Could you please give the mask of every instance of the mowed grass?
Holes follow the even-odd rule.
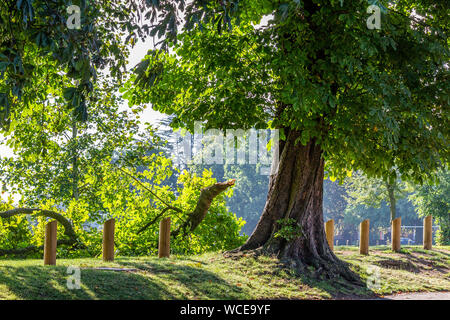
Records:
[[[0,299],[323,299],[366,298],[401,292],[436,291],[450,291],[450,246],[442,247],[434,247],[432,251],[426,251],[414,246],[404,247],[400,253],[394,253],[385,247],[372,247],[369,256],[360,256],[356,247],[337,246],[334,251],[340,258],[350,263],[352,269],[361,278],[360,285],[355,285],[342,280],[329,280],[315,277],[312,269],[307,273],[299,274],[285,267],[275,259],[270,257],[247,255],[226,259],[221,253],[213,253],[196,256],[173,256],[169,259],[159,259],[155,257],[119,257],[112,263],[105,263],[98,259],[57,259],[57,266],[43,266],[42,260],[0,260]],[[81,288],[69,290],[67,286],[68,273],[66,269],[70,266],[80,267],[81,273]],[[98,270],[106,267],[126,269],[129,271]],[[366,283],[372,284],[368,288]]]

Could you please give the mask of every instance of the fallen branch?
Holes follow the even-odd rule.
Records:
[[[190,232],[193,232],[204,219],[215,197],[216,197],[227,189],[235,184],[235,179],[226,182],[216,183],[213,185],[202,189],[194,211],[188,215],[188,217],[178,229],[171,233],[174,238],[181,232],[185,235]],[[36,216],[40,216],[49,217],[54,219],[64,226],[64,234],[70,239],[66,240],[58,240],[58,244],[71,245],[81,245],[81,247],[85,247],[79,240],[70,221],[60,214],[53,211],[34,208],[14,208],[0,213],[0,218],[9,218],[16,215],[26,214]],[[17,249],[0,249],[0,255],[15,254],[25,254],[31,252],[42,250],[44,247],[29,246],[29,247]],[[181,209],[172,206],[161,200],[161,201],[168,206],[162,210],[157,216],[139,230],[138,234],[143,232],[165,214],[168,210],[172,210],[176,212],[181,212]]]
[[[207,213],[215,197],[216,197],[230,187],[234,185],[236,180],[234,179],[226,182],[216,183],[213,185],[202,189],[196,206],[193,212],[189,214],[187,220],[176,230],[172,232],[172,236],[175,237],[181,232],[185,235],[190,232],[193,232],[206,216]]]
[[[48,217],[57,220],[64,228],[64,234],[70,239],[64,240],[59,240],[57,244],[72,245],[79,245],[83,246],[73,228],[71,222],[59,213],[53,211],[34,208],[16,208],[14,209],[8,210],[0,213],[0,218],[10,218],[16,215],[31,215],[36,217],[41,216]],[[8,249],[6,250],[0,249],[0,255],[13,254],[20,254],[35,251],[41,250],[42,247],[29,246],[29,247],[18,249]]]

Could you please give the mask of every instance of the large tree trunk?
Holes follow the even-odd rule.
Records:
[[[291,130],[287,135],[286,141],[279,143],[280,160],[277,173],[270,178],[269,190],[264,210],[260,219],[252,235],[248,240],[238,251],[258,249],[264,253],[276,256],[302,272],[308,266],[314,266],[319,273],[323,273],[330,277],[342,275],[349,279],[355,279],[345,263],[338,259],[330,249],[325,236],[322,206],[323,194],[324,162],[320,146],[312,138],[305,147],[299,142],[300,132]],[[278,221],[282,219],[292,219],[297,223],[298,235],[288,240],[277,235],[281,227]]]

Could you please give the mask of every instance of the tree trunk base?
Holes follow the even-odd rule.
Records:
[[[249,250],[277,258],[288,267],[296,270],[300,273],[313,273],[315,277],[322,277],[329,279],[341,277],[353,282],[358,282],[358,276],[351,271],[348,264],[337,258],[328,244],[324,228],[323,213],[323,197],[324,163],[321,147],[312,139],[305,146],[298,142],[302,132],[290,130],[287,135],[286,141],[280,144],[281,153],[277,173],[271,176],[266,204],[260,219],[252,234],[243,246],[229,253],[234,254]]]
[[[350,282],[354,285],[364,286],[358,274],[354,273],[350,268],[349,264],[339,259],[333,254],[329,256],[311,256],[306,259],[299,256],[295,257],[284,253],[281,251],[275,251],[269,246],[263,246],[253,249],[245,249],[244,246],[228,251],[223,254],[224,257],[236,260],[245,257],[251,256],[256,258],[261,255],[276,258],[282,263],[285,268],[295,271],[299,275],[309,275],[316,279],[325,279],[330,280],[342,278]]]

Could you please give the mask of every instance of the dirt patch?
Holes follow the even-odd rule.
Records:
[[[377,256],[382,258],[374,263],[380,266],[389,269],[404,270],[410,272],[417,273],[421,272],[429,275],[446,274],[450,272],[450,265],[447,267],[443,265],[442,261],[433,261],[431,254],[429,258],[422,253],[409,253],[411,254],[403,255],[397,254],[397,255],[388,257],[384,254]]]
[[[409,259],[415,263],[420,269],[427,273],[438,273],[445,274],[450,272],[450,265],[446,266],[445,265],[445,260],[443,261],[435,261],[431,259],[428,259],[421,254],[412,253]]]
[[[390,269],[403,270],[415,273],[419,273],[420,272],[420,268],[416,266],[416,265],[409,261],[396,260],[392,259],[383,259],[385,260],[380,260],[376,262],[376,264],[382,267]]]

